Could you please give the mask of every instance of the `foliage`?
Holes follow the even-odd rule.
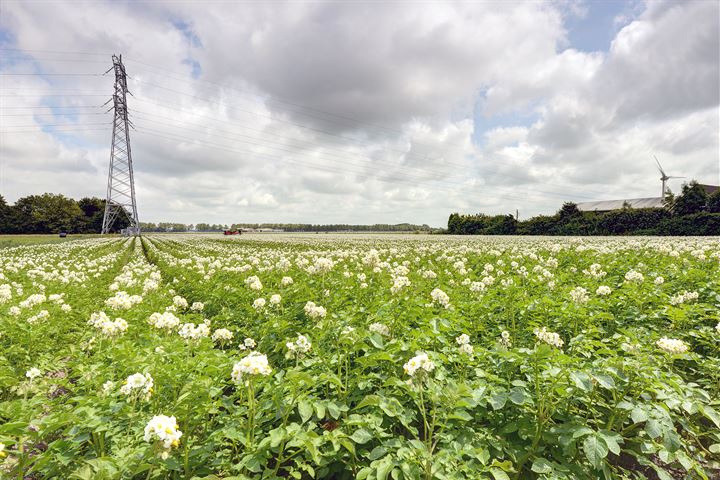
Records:
[[[425,237],[419,240],[306,236],[269,240],[216,240],[190,235],[90,240],[4,250],[0,275],[0,441],[4,446],[0,467],[7,478],[124,479],[128,478],[219,479],[577,479],[716,478],[720,464],[720,296],[720,243],[715,239],[562,239]],[[136,395],[124,381],[130,377],[153,383]],[[147,433],[153,422],[165,422],[166,430]],[[168,431],[174,441],[160,441]]]
[[[682,192],[675,200],[672,207],[673,213],[680,215],[687,215],[702,212],[705,208],[708,196],[705,190],[697,181],[694,180],[689,183],[683,184],[682,188]]]
[[[4,199],[0,203],[0,233],[25,234],[43,234],[65,232],[75,234],[100,233],[102,226],[105,204],[104,200],[93,197],[87,197],[77,201],[59,194],[46,193],[41,195],[32,195],[20,198],[11,206],[6,205]],[[113,231],[117,231],[129,225],[128,219],[121,216],[116,220]]]

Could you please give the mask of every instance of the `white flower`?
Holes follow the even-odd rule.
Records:
[[[188,307],[188,301],[184,298],[181,296],[177,295],[173,297],[173,305],[177,308],[182,310],[183,309],[187,309]]]
[[[445,292],[438,288],[436,288],[430,293],[433,302],[438,304],[447,309],[450,307],[450,298]]]
[[[716,326],[715,328],[718,333],[720,333],[720,321]]]
[[[176,420],[174,416],[170,417],[163,415],[157,415],[152,418],[145,427],[144,434],[144,440],[147,442],[157,442],[163,451],[160,454],[161,458],[166,459],[169,455],[171,449],[178,446],[182,433],[178,428]]]
[[[114,389],[115,385],[113,381],[109,380],[102,385],[102,395],[107,396],[111,395]]]
[[[562,348],[564,342],[557,333],[548,331],[545,327],[540,328],[535,328],[534,333],[538,339],[548,344],[557,348]]]
[[[586,289],[582,287],[577,287],[570,291],[570,296],[573,301],[578,304],[582,304],[587,302],[589,298]]]
[[[253,303],[253,308],[257,310],[260,310],[264,308],[266,304],[266,300],[263,298],[257,298]]]
[[[311,318],[316,319],[325,317],[327,313],[325,308],[321,306],[317,306],[314,302],[308,301],[304,307],[305,314]]]
[[[654,279],[654,284],[657,285],[662,285],[664,282],[664,278],[661,276],[659,276]]]
[[[394,282],[391,288],[391,293],[396,294],[403,288],[411,285],[410,280],[405,276],[398,276],[394,278]]]
[[[212,335],[212,340],[216,342],[222,343],[231,341],[234,335],[229,329],[221,328],[214,331]]]
[[[154,382],[152,377],[150,374],[136,373],[131,375],[124,381],[120,391],[121,394],[131,397],[141,398],[145,400],[148,400],[152,394]]]
[[[255,290],[257,291],[262,290],[263,286],[260,280],[257,276],[251,276],[246,279],[245,282],[249,287],[250,289]]]
[[[35,367],[33,367],[28,370],[27,371],[25,375],[31,381],[38,377],[42,375],[42,371]]]
[[[603,285],[602,285],[597,288],[596,293],[597,295],[604,296],[610,295],[612,291],[610,287]]]
[[[295,342],[287,342],[286,345],[289,355],[296,354],[300,355],[310,352],[312,344],[307,338],[306,336],[299,334]]]
[[[433,371],[436,365],[431,361],[426,353],[420,353],[408,360],[407,364],[404,364],[403,368],[406,374],[410,375],[411,377],[415,376],[417,372],[424,373],[428,373]]]
[[[677,305],[685,303],[689,303],[694,301],[698,299],[699,295],[697,292],[689,292],[685,291],[681,293],[672,297],[671,297],[670,301],[671,305]]]
[[[471,344],[461,344],[459,347],[460,352],[469,355],[473,354],[474,348]]]
[[[643,281],[644,277],[641,273],[631,269],[631,270],[626,273],[624,277],[626,281],[639,283]]]
[[[248,337],[244,339],[243,343],[238,346],[242,350],[251,349],[251,350],[255,348],[256,344],[255,340],[252,340],[254,339]]]
[[[665,337],[663,337],[655,343],[661,349],[669,353],[676,354],[684,353],[688,351],[688,347],[686,343],[681,340],[677,339],[672,339]]]
[[[62,311],[66,313],[71,311],[72,309],[72,307],[68,304],[62,304],[61,309]]]
[[[176,328],[180,323],[180,319],[174,315],[171,311],[167,311],[163,313],[154,313],[149,317],[148,322],[156,328],[163,330],[172,330]]]
[[[288,286],[294,283],[292,278],[288,276],[284,276],[281,280],[281,285],[284,286]]]
[[[124,291],[118,291],[114,296],[109,298],[105,300],[105,305],[109,307],[114,310],[125,310],[130,309],[134,305],[142,302],[144,297],[137,295],[130,295]]]
[[[463,333],[455,339],[458,344],[461,345],[469,344],[470,340],[469,336],[468,335]]]
[[[277,294],[273,294],[270,298],[270,304],[272,305],[276,305],[280,304],[282,299],[281,295]]]
[[[385,325],[381,323],[375,322],[376,323],[372,323],[369,327],[369,331],[372,332],[377,333],[383,336],[389,336],[390,334],[390,328]]]
[[[243,374],[252,375],[262,375],[267,376],[272,372],[272,368],[269,365],[266,355],[255,352],[251,352],[249,355],[234,364],[231,376],[232,380],[237,384],[241,383]]]
[[[193,311],[200,312],[204,310],[204,303],[200,302],[195,302],[191,305],[190,310]]]
[[[506,348],[510,348],[512,345],[512,343],[510,339],[510,334],[507,330],[503,330],[501,333],[500,340],[500,344]]]
[[[187,341],[196,341],[209,336],[210,332],[209,326],[205,323],[203,323],[196,325],[192,323],[186,323],[182,324],[178,330],[178,334]]]

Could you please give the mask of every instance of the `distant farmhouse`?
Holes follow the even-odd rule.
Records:
[[[629,207],[634,209],[649,208],[663,208],[663,197],[650,197],[648,198],[641,198],[613,200],[585,202],[577,203],[577,206],[580,211],[591,212],[597,212],[601,213],[621,209],[625,207]],[[699,184],[709,196],[719,190],[719,186]]]

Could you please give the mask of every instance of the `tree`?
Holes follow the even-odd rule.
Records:
[[[558,211],[558,215],[561,220],[569,220],[575,217],[583,215],[575,203],[571,202],[565,202],[562,206],[560,210]]]
[[[707,212],[714,213],[720,213],[720,189],[719,189],[708,197],[706,207]]]
[[[42,195],[33,195],[21,198],[16,203],[14,207],[21,216],[22,222],[20,230],[23,233],[53,233],[61,231],[66,231],[72,233],[77,231],[79,224],[79,218],[83,213],[76,201],[59,194],[52,194],[46,193]]]
[[[676,199],[673,205],[673,213],[677,215],[687,215],[702,212],[705,208],[707,201],[707,194],[704,188],[694,180],[689,183],[683,184],[681,193]]]
[[[83,211],[83,216],[80,220],[80,225],[79,229],[80,233],[101,233],[105,207],[105,200],[95,197],[86,197],[78,200],[78,207]],[[122,218],[117,220],[121,222]]]
[[[12,210],[10,206],[6,202],[3,196],[0,194],[0,233],[10,233],[11,229],[10,220]]]

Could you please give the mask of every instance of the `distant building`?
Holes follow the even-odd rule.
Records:
[[[663,208],[663,199],[660,197],[650,197],[646,198],[625,199],[587,202],[576,203],[579,211],[592,212],[597,212],[601,213],[621,209],[627,206],[634,209],[649,208]],[[708,196],[720,190],[719,186],[700,184],[705,190]]]

